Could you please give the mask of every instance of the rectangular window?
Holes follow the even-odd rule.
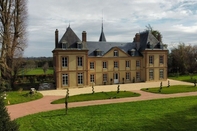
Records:
[[[94,74],[90,74],[90,82],[94,82]]]
[[[68,65],[68,58],[66,57],[62,57],[62,67],[67,67]]]
[[[138,59],[136,62],[136,67],[140,67],[140,61]]]
[[[126,61],[126,67],[130,67],[130,61]]]
[[[103,74],[103,82],[107,82],[107,74]]]
[[[149,64],[154,64],[154,56],[149,56]]]
[[[136,80],[139,81],[140,79],[140,72],[136,72]]]
[[[118,55],[118,51],[116,50],[114,50],[114,56],[117,57]]]
[[[160,69],[159,73],[160,79],[163,79],[164,77],[164,70],[162,69]]]
[[[126,72],[126,80],[130,80],[130,73],[128,72]]]
[[[78,73],[78,84],[83,84],[83,73]]]
[[[159,56],[159,63],[162,64],[164,63],[164,56]]]
[[[154,71],[155,70],[151,69],[149,71],[149,79],[152,80],[154,79]]]
[[[103,68],[107,68],[107,62],[103,62]]]
[[[62,85],[66,86],[67,84],[68,86],[68,74],[62,74]]]
[[[78,57],[78,66],[83,66],[83,58],[82,57]]]
[[[94,62],[90,62],[90,69],[94,69]]]
[[[118,68],[118,62],[116,61],[114,61],[114,68]]]

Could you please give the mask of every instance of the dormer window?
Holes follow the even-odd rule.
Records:
[[[62,44],[62,49],[66,49],[67,47],[67,41],[63,41]]]
[[[97,49],[97,50],[94,51],[96,57],[97,56],[102,56],[102,51],[101,51]]]
[[[135,56],[135,49],[131,49],[130,51],[129,49],[129,53],[131,56]]]
[[[114,57],[118,57],[118,51],[116,50],[114,50]]]
[[[83,48],[82,43],[77,43],[77,47],[78,49],[82,49]]]

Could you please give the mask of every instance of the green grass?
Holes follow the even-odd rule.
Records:
[[[197,87],[196,87],[189,85],[172,85],[174,86],[166,87],[162,87],[162,89],[160,93],[159,91],[160,87],[154,88],[144,88],[140,90],[142,90],[148,92],[155,93],[168,94],[179,93],[188,92],[192,92],[197,91]]]
[[[23,71],[21,71],[20,75],[40,75],[44,74],[44,72],[42,68],[37,68],[33,69],[29,69],[27,70],[25,69],[23,74]],[[51,67],[47,70],[46,74],[53,74],[53,68]]]
[[[4,100],[6,106],[7,104],[8,106],[8,99],[10,103],[10,105],[22,103],[27,102],[38,99],[42,98],[43,96],[42,94],[38,92],[34,94],[30,95],[29,92],[30,91],[9,91],[11,92],[6,92],[7,96],[7,99]]]
[[[65,115],[65,109],[46,112],[40,113],[23,117],[15,120],[20,124],[20,131],[41,131],[45,130],[50,131],[180,131],[193,131],[197,129],[197,95],[192,97],[175,98],[167,99],[162,99],[145,101],[125,103],[114,104],[93,106],[73,108],[68,109],[68,115]]]
[[[131,92],[129,91],[121,91],[118,93],[115,91],[111,91],[113,92],[100,92],[92,94],[83,94],[72,96],[69,97],[68,102],[74,102],[85,101],[96,100],[111,99],[120,98],[129,97],[133,97],[140,96],[140,94]],[[54,104],[58,104],[63,103],[65,102],[65,98],[61,98],[63,99],[59,99],[50,103]]]
[[[195,79],[197,79],[197,75],[195,74],[194,76],[193,74],[191,79],[191,75],[183,75],[176,77],[178,76],[174,76],[168,77],[170,79],[182,81],[194,83]]]

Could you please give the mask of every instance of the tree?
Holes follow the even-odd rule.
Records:
[[[45,74],[46,74],[47,71],[49,67],[48,62],[46,62],[43,67],[42,67]]]
[[[0,3],[0,30],[1,46],[2,50],[1,51],[1,58],[3,62],[1,69],[1,74],[3,79],[8,80],[8,81],[13,87],[13,83],[15,82],[12,74],[15,67],[13,66],[14,60],[15,58],[19,58],[21,57],[26,46],[26,20],[27,16],[26,5],[26,0],[1,0]]]
[[[15,121],[11,121],[11,120],[6,108],[2,97],[0,97],[0,130],[3,131],[17,131],[19,130],[19,126]]]

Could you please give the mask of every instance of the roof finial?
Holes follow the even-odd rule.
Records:
[[[102,11],[102,33],[103,31],[103,9]]]

